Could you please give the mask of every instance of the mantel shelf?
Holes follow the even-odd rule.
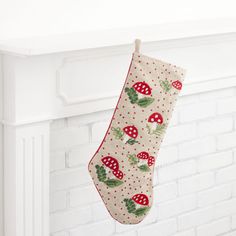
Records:
[[[179,39],[204,36],[213,35],[232,33],[236,33],[236,19],[213,19],[211,20],[190,21],[182,22],[141,26],[125,28],[91,31],[59,35],[46,36],[30,38],[12,39],[0,41],[0,52],[5,53],[16,54],[22,56],[32,56],[55,53],[59,53],[80,50],[113,46],[118,46],[131,44],[135,38],[141,38],[143,42],[161,41],[166,40]]]

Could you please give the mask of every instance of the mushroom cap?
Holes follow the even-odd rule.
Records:
[[[155,158],[153,156],[149,156],[148,161],[148,166],[152,166],[155,162]]]
[[[157,112],[153,113],[153,114],[149,116],[148,121],[149,122],[154,123],[152,122],[157,122],[158,124],[162,124],[163,122],[163,118],[161,114]]]
[[[181,90],[182,89],[182,85],[181,81],[177,80],[172,82],[172,86],[178,90]]]
[[[107,156],[101,159],[104,165],[114,171],[117,171],[119,169],[119,165],[118,161],[114,158],[110,156]]]
[[[142,160],[147,159],[149,158],[149,154],[146,152],[144,151],[139,153],[138,152],[137,157],[140,159],[144,159]]]
[[[133,201],[140,205],[145,205],[145,206],[149,204],[149,200],[147,196],[144,194],[137,194],[133,196],[132,199]]]
[[[151,89],[149,85],[145,82],[144,81],[142,82],[136,82],[132,87],[138,92],[145,95],[151,95]]]
[[[119,180],[123,179],[124,174],[123,173],[121,170],[117,170],[116,172],[116,170],[112,172],[114,176],[115,176],[119,179],[121,179]]]
[[[126,134],[130,137],[134,139],[137,138],[138,134],[138,131],[136,127],[134,126],[127,126],[123,128],[123,130],[125,133]]]

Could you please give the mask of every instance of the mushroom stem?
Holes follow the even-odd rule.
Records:
[[[157,126],[158,126],[157,122],[153,122],[152,125],[152,130],[156,130]]]
[[[126,143],[128,141],[130,137],[127,135],[125,135],[123,139],[123,142]]]
[[[138,96],[139,99],[141,99],[145,96],[143,94],[139,93]]]
[[[136,205],[136,210],[142,207],[141,205],[137,204]]]
[[[147,160],[145,160],[139,159],[139,166],[143,165],[147,163]]]

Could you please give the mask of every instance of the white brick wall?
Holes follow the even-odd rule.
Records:
[[[91,236],[95,235],[100,236],[108,236],[115,232],[115,228],[114,223],[110,218],[109,220],[93,223],[77,227],[76,229],[72,229],[70,232],[70,236],[82,236],[87,235]]]
[[[198,206],[201,207],[207,206],[215,203],[218,202],[222,201],[226,199],[229,199],[231,195],[231,187],[228,183],[227,185],[225,185],[214,187],[208,190],[203,191],[198,194]]]
[[[197,200],[195,195],[190,195],[188,196],[180,197],[173,200],[158,204],[157,211],[158,216],[157,218],[158,220],[165,219],[171,217],[176,216],[180,214],[194,209],[197,205]]]
[[[220,219],[208,224],[197,227],[197,236],[213,236],[218,235],[222,233],[224,233],[230,230],[231,226],[231,221],[230,217],[225,217],[227,218]]]
[[[178,180],[179,193],[180,195],[194,192],[198,192],[204,189],[206,189],[212,187],[214,187],[213,186],[215,182],[215,178],[214,173],[208,172],[210,173],[203,173],[194,175],[189,177],[183,178]]]
[[[169,181],[172,181],[182,177],[194,174],[196,171],[196,164],[195,160],[190,160],[188,161],[184,161],[174,164],[159,168],[157,172],[158,174],[160,184],[161,183]]]
[[[87,170],[87,165],[90,159],[95,152],[104,136],[112,114],[112,110],[81,116],[57,120],[52,123],[51,152],[51,183],[50,187],[51,236],[147,236],[214,236],[218,235],[231,236],[236,236],[236,88],[231,88],[194,95],[181,97],[177,104],[174,115],[156,162],[154,185],[154,204],[149,216],[140,225],[122,225],[114,221],[106,210],[92,182]]]

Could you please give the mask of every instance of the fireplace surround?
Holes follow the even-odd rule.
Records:
[[[65,35],[40,38],[0,41],[1,61],[0,73],[2,100],[2,111],[0,115],[3,141],[4,175],[4,236],[44,236],[49,235],[49,168],[50,146],[50,124],[52,120],[88,114],[114,108],[123,83],[133,48],[132,42],[136,38],[140,38],[144,41],[142,49],[145,54],[165,60],[180,65],[188,70],[185,86],[181,95],[184,96],[236,86],[236,69],[235,65],[236,57],[236,21],[212,21],[180,23],[94,32]]]

